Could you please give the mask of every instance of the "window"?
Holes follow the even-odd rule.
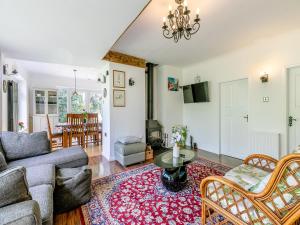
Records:
[[[66,122],[67,118],[68,106],[68,91],[65,89],[62,89],[58,90],[58,106],[59,122],[61,123]]]
[[[85,96],[85,92],[78,92],[78,95],[71,96],[71,112],[74,113],[82,113],[85,109],[86,111]]]
[[[78,95],[77,96],[73,96],[73,90],[69,89],[64,89],[64,88],[58,90],[58,106],[59,122],[63,123],[67,121],[67,113],[81,113],[85,110],[88,112],[94,113],[98,113],[99,115],[99,119],[101,122],[101,112],[102,98],[102,94],[98,92],[92,91],[78,91]]]

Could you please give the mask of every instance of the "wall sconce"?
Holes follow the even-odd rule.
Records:
[[[268,75],[265,71],[262,76],[261,75],[260,79],[262,83],[266,83],[270,80],[269,79]]]
[[[133,78],[130,78],[129,81],[129,86],[134,86],[135,84],[135,82]]]
[[[16,75],[18,72],[16,68],[15,69],[13,65],[10,72],[9,70],[9,66],[10,65],[6,64],[4,65],[3,66],[3,74],[9,76]]]

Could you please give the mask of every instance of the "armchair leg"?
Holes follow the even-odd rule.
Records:
[[[206,223],[206,207],[204,202],[202,202],[202,216],[201,217],[202,221],[202,225],[205,225]]]

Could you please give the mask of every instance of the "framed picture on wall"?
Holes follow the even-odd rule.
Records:
[[[125,95],[125,90],[120,90],[114,89],[113,92],[113,106],[116,107],[125,107],[126,102],[125,101],[126,96]]]
[[[123,71],[113,70],[113,87],[116,88],[125,88],[125,72]]]

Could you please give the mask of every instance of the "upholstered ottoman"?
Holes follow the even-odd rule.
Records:
[[[91,197],[91,187],[92,173],[91,169],[87,166],[75,168],[65,168],[57,169],[56,174],[56,183],[54,193],[54,211],[57,213],[68,211],[88,202]]]
[[[139,143],[123,144],[120,142],[116,142],[114,146],[115,150],[115,158],[118,162],[124,166],[126,166],[140,162],[146,161],[145,160],[145,152],[146,144],[141,142]]]

